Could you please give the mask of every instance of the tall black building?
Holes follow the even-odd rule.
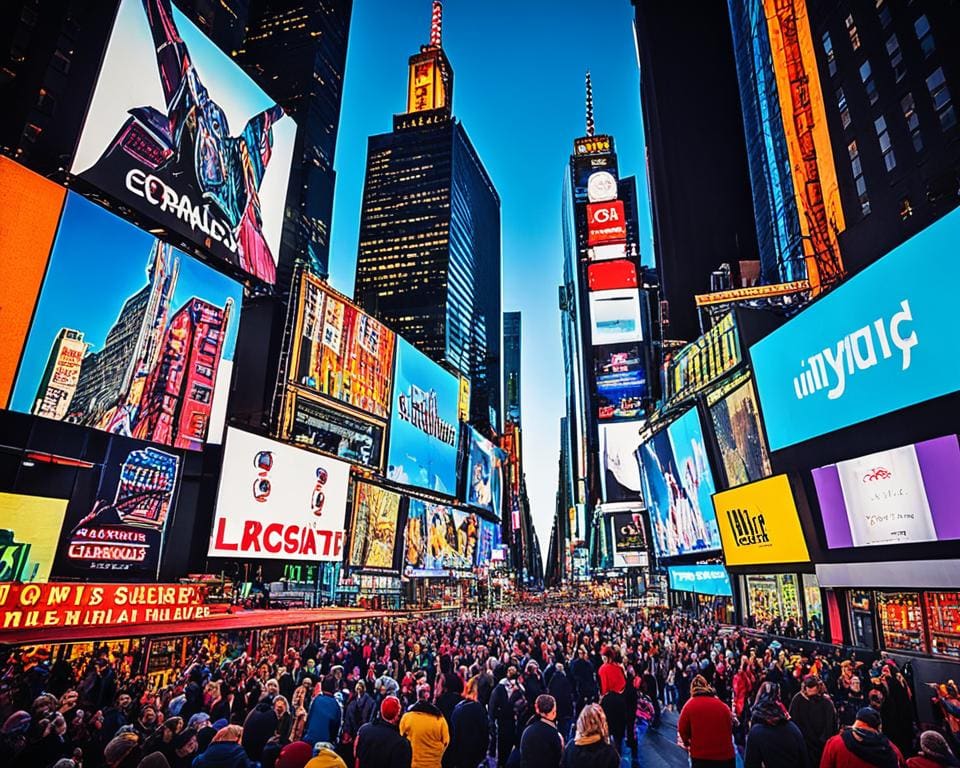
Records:
[[[480,426],[489,425],[499,432],[501,417],[501,290],[500,199],[462,124],[452,116],[453,71],[442,48],[439,31],[439,3],[435,3],[432,41],[409,60],[407,111],[394,117],[393,132],[369,137],[359,237],[355,298],[362,307],[384,321],[437,362],[445,364],[471,380],[471,419]]]
[[[503,377],[504,411],[505,419],[519,426],[521,425],[521,313],[518,311],[504,312],[503,329],[504,342],[503,347]]]
[[[710,273],[722,264],[758,258],[749,174],[726,0],[706,0],[697,4],[695,13],[684,3],[666,3],[655,0],[635,0],[636,33],[640,62],[640,88],[648,155],[648,181],[650,186],[656,262],[666,307],[664,335],[672,339],[694,339],[701,333],[693,296],[710,290]]]

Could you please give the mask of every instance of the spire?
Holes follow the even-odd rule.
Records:
[[[442,4],[441,0],[433,0],[432,9],[432,15],[430,39],[430,47],[439,48],[442,46]]]
[[[595,133],[592,86],[590,70],[586,72],[585,84],[586,90],[586,135],[591,138]]]

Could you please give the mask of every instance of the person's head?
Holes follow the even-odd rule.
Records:
[[[818,675],[810,674],[803,678],[802,685],[803,694],[809,697],[819,694],[821,689],[821,681]]]
[[[187,728],[178,734],[173,743],[175,754],[180,758],[186,757],[197,752],[199,746],[197,736],[197,732],[191,728]]]
[[[366,692],[366,684],[362,681],[358,681],[355,687],[355,693],[357,697],[363,696]]]
[[[210,725],[210,716],[205,712],[200,712],[191,716],[188,721],[187,727],[198,731]]]
[[[956,764],[949,761],[955,757],[946,740],[942,734],[936,731],[929,730],[923,732],[920,737],[920,750],[922,755],[947,765]]]
[[[855,675],[850,678],[849,683],[849,687],[851,692],[859,694],[861,691],[861,679]]]
[[[578,740],[592,737],[598,737],[602,740],[606,741],[609,736],[609,730],[606,717],[602,708],[597,704],[588,704],[582,710],[578,718],[576,725],[576,737]]]
[[[692,696],[705,695],[714,695],[715,691],[709,684],[704,676],[698,674],[692,679],[690,688]]]
[[[276,715],[279,718],[290,711],[290,705],[287,699],[283,696],[278,694],[278,695],[274,697],[273,704],[273,708]]]
[[[275,679],[269,679],[266,681],[265,688],[266,694],[271,697],[274,697],[278,695],[280,690],[278,681]]]
[[[326,675],[321,682],[321,690],[324,695],[332,695],[336,693],[337,687],[337,679],[331,675]]]
[[[428,684],[424,684],[417,687],[417,697],[418,701],[430,701],[432,692],[431,688]]]
[[[463,697],[468,700],[473,701],[478,701],[478,684],[477,677],[472,677],[464,684]]]
[[[882,721],[880,713],[871,707],[864,707],[857,711],[854,727],[856,729],[866,730],[874,732],[879,732],[882,727]]]
[[[132,703],[132,699],[129,693],[125,692],[122,692],[118,694],[116,702],[117,706],[120,710],[125,710],[129,709]]]
[[[557,715],[556,708],[556,701],[554,697],[548,694],[543,694],[538,696],[535,702],[535,709],[538,715],[545,719],[552,721],[556,720]]]
[[[383,699],[380,708],[380,713],[383,720],[389,723],[394,724],[398,722],[402,713],[402,706],[398,698],[394,696],[388,696]]]
[[[531,659],[526,665],[525,670],[528,675],[536,675],[539,671],[539,663],[535,660]]]
[[[515,680],[518,675],[518,671],[516,665],[510,664],[507,669],[506,675],[508,680]]]
[[[238,725],[228,725],[219,729],[213,738],[211,743],[226,742],[231,742],[238,743],[242,740],[243,732],[243,728]]]
[[[108,768],[114,768],[124,762],[133,750],[138,747],[139,739],[136,734],[130,733],[123,733],[113,738],[106,746],[103,754],[105,763]]]
[[[868,694],[867,699],[869,706],[879,712],[881,710],[885,700],[885,695],[880,689],[871,689]]]

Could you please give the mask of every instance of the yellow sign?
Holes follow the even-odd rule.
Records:
[[[411,57],[409,63],[407,113],[411,113],[441,109],[446,105],[446,89],[442,68],[443,64],[438,51],[430,51]]]
[[[810,284],[807,280],[748,287],[695,295],[695,303],[697,307],[730,303],[739,301],[773,297],[798,293],[810,290]]]
[[[468,422],[470,419],[471,383],[469,378],[460,375],[459,382],[459,387],[458,410],[460,422]]]
[[[730,490],[717,493],[712,496],[721,538],[726,566],[738,566],[769,564],[802,563],[810,560],[789,480],[786,475],[777,475]]]
[[[596,136],[582,137],[575,140],[575,155],[584,155],[605,153],[611,151],[612,145],[611,137],[607,135],[594,135]]]

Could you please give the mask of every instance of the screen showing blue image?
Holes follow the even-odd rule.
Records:
[[[395,482],[431,490],[452,496],[456,494],[457,486],[458,414],[459,380],[406,341],[398,336],[391,420],[387,477]]]
[[[488,511],[499,519],[501,517],[503,460],[505,455],[500,449],[473,429],[468,427],[470,442],[465,494],[465,502],[471,506]]]
[[[664,429],[656,433],[639,447],[637,452],[642,472],[644,496],[648,504],[654,543],[658,556],[669,558],[694,552],[719,551],[721,544],[711,498],[716,490],[705,448],[703,433],[696,408],[692,408]]]
[[[728,573],[723,565],[694,565],[690,566],[668,566],[669,587],[673,590],[703,595],[732,597],[732,589]]]
[[[477,546],[476,566],[481,567],[488,567],[492,561],[494,550],[500,547],[502,543],[501,538],[501,527],[499,523],[491,522],[487,520],[480,520],[479,525],[479,538]]]

